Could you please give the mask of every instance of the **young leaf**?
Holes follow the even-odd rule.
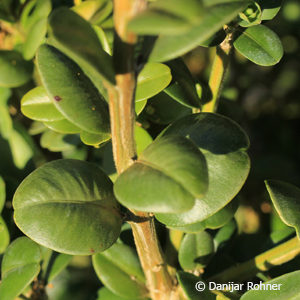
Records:
[[[137,83],[137,88],[135,97],[135,101],[140,101],[152,97],[162,91],[166,87],[168,86],[172,78],[170,68],[166,65],[158,63],[147,63],[141,72],[138,76]]]
[[[206,266],[214,252],[214,245],[213,240],[210,234],[204,231],[194,234],[186,234],[183,239],[180,245],[178,256],[179,262],[181,266],[184,270],[195,271],[200,271]]]
[[[264,182],[270,195],[272,201],[282,221],[286,224],[295,228],[298,236],[300,239],[300,189],[294,185],[280,181],[274,180],[268,180]]]
[[[217,5],[208,7],[205,11],[205,13],[201,21],[186,32],[182,34],[174,36],[169,36],[163,35],[159,36],[152,51],[149,59],[152,61],[157,61],[161,62],[173,59],[186,53],[196,47],[223,27],[223,25],[229,23],[234,18],[247,6],[247,2],[243,1],[236,1],[228,3],[224,3]]]
[[[92,133],[109,133],[109,117],[107,104],[90,80],[75,63],[54,47],[47,45],[42,45],[39,49],[37,55],[37,62],[42,81],[50,98],[53,102],[58,110],[63,114],[66,119],[83,130]]]
[[[161,212],[170,212],[172,213],[185,211],[191,208],[194,204],[196,199],[201,199],[204,195],[207,189],[207,172],[206,163],[202,154],[195,145],[183,137],[169,136],[155,141],[146,148],[135,163],[119,176],[114,186],[115,195],[122,204],[130,208],[142,211]]]
[[[20,86],[24,84],[30,80],[32,75],[33,67],[32,63],[25,61],[20,53],[16,51],[12,50],[11,51],[5,50],[0,50],[0,86],[5,87],[16,87]]]
[[[122,297],[129,298],[144,298],[147,294],[147,288],[146,290],[144,275],[137,256],[132,248],[124,244],[117,243],[109,249],[101,253],[94,255],[92,259],[94,268],[101,282],[114,293]]]
[[[76,13],[66,8],[60,8],[55,10],[51,16],[49,21],[52,35],[56,41],[67,55],[71,57],[74,61],[78,63],[83,70],[91,77],[99,77],[111,84],[115,84],[113,63],[112,62],[112,58],[104,51],[98,38],[95,32],[90,24]]]
[[[21,110],[24,115],[29,118],[34,120],[41,121],[56,121],[65,119],[65,117],[60,113],[51,100],[48,95],[44,87],[40,86],[31,90],[24,95],[21,101]]]
[[[53,161],[42,166],[29,175],[18,188],[14,196],[13,202],[15,222],[22,231],[40,244],[56,251],[68,254],[89,255],[106,249],[112,245],[119,235],[121,224],[121,217],[112,192],[112,183],[100,168],[90,163],[77,160],[66,159]]]
[[[281,7],[282,1],[283,0],[258,0],[258,4],[259,4],[262,10],[262,20],[270,20],[274,18],[278,13]]]
[[[279,62],[283,55],[283,48],[280,40],[276,33],[275,33],[270,29],[263,25],[259,25],[250,27],[241,32],[241,33],[236,39],[233,44],[236,50],[238,50],[240,53],[251,61],[259,65],[266,66],[270,66],[275,64]]]
[[[41,254],[39,246],[35,243],[26,237],[22,237],[17,239],[12,243],[10,244],[5,253],[3,258],[1,270],[2,272],[2,281],[0,285],[0,298],[7,300],[14,300],[33,280],[38,274],[40,270],[40,266]]]
[[[207,113],[200,113],[187,116],[175,122],[171,125],[163,132],[162,136],[177,135],[189,137],[199,148],[206,158],[208,169],[208,191],[202,199],[197,199],[193,208],[186,212],[179,214],[156,214],[157,219],[168,226],[173,227],[178,227],[203,221],[217,212],[221,209],[233,199],[242,187],[248,175],[250,167],[250,163],[249,158],[246,152],[249,146],[249,140],[247,136],[240,126],[228,118],[217,114]]]
[[[188,107],[195,107],[200,108],[200,101],[195,87],[195,83],[192,76],[190,72],[184,63],[181,59],[177,59],[169,62],[166,64],[171,68],[172,80],[171,84],[163,91],[171,97],[180,103]]]
[[[266,282],[262,283],[262,287],[259,289],[254,289],[250,290],[244,294],[241,298],[241,300],[272,300],[291,299],[295,299],[295,300],[299,298],[300,290],[300,271],[296,271],[294,272],[288,273],[276,278]]]

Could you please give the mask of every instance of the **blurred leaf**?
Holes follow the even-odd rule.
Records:
[[[218,248],[225,242],[227,241],[236,233],[237,229],[237,224],[235,220],[236,219],[233,219],[230,221],[221,228],[217,233],[214,238],[215,247]]]
[[[165,61],[173,59],[186,53],[199,45],[206,40],[234,18],[246,7],[246,1],[236,1],[231,3],[225,3],[209,7],[205,12],[205,14],[199,23],[183,34],[174,36],[170,36],[162,35],[158,37],[150,56],[150,61]]]
[[[51,268],[48,274],[47,275],[47,282],[50,282],[62,272],[67,266],[70,262],[72,260],[73,256],[65,254],[54,253],[56,254],[52,256],[53,260],[51,261],[50,259],[51,267]]]
[[[207,264],[211,258],[214,253],[214,245],[213,240],[210,234],[204,231],[194,234],[186,234],[181,242],[178,255],[179,262],[181,266],[184,270],[195,271],[201,271]]]
[[[23,57],[27,60],[28,60],[32,59],[35,55],[36,51],[43,41],[47,32],[47,18],[44,18],[39,20],[34,24],[33,24],[32,28],[29,32],[25,42],[23,46]]]
[[[238,50],[240,53],[251,61],[259,65],[266,66],[270,66],[275,64],[279,62],[283,55],[283,48],[280,40],[278,36],[270,29],[263,25],[258,25],[256,26],[250,27],[241,32],[241,33],[236,39],[233,44],[236,50]]]
[[[66,159],[53,161],[42,166],[28,176],[21,184],[14,195],[13,204],[15,212],[14,216],[16,224],[22,231],[45,247],[67,254],[88,255],[105,250],[113,244],[119,235],[121,224],[121,217],[112,192],[112,183],[99,167],[90,163],[77,160]]]
[[[222,27],[222,29],[212,35],[207,39],[199,44],[200,46],[205,47],[214,47],[219,45],[223,42],[226,37],[226,33],[224,29]]]
[[[195,87],[195,83],[191,74],[189,70],[181,59],[177,59],[169,62],[166,64],[171,68],[172,80],[171,84],[163,91],[171,97],[180,103],[188,107],[193,107],[200,108],[200,100],[197,94],[196,88]]]
[[[51,130],[47,130],[42,134],[40,142],[42,147],[47,149],[53,152],[58,152],[70,150],[74,149],[79,143],[80,145],[80,139],[78,135],[71,135],[58,133]]]
[[[6,196],[6,192],[5,183],[1,176],[0,177],[0,215],[2,211],[5,204]]]
[[[146,130],[141,127],[137,126],[135,126],[135,137],[137,149],[137,153],[138,155],[144,151],[147,146],[148,146],[152,143],[153,139],[152,138]]]
[[[246,152],[249,146],[249,139],[241,127],[229,118],[217,114],[207,113],[200,113],[187,116],[175,122],[166,129],[161,136],[176,135],[185,136],[192,140],[199,148],[204,155],[207,163],[209,180],[208,191],[202,199],[197,199],[192,209],[184,213],[178,214],[156,214],[157,219],[168,226],[173,227],[177,227],[200,222],[215,214],[233,199],[242,187],[248,175],[250,166],[249,158]]]
[[[201,278],[194,275],[190,273],[180,271],[178,272],[177,273],[177,278],[181,287],[182,288],[185,295],[188,300],[198,300],[199,298],[199,291],[197,291],[195,287],[197,283],[202,282]],[[215,300],[217,296],[212,293],[207,288],[202,291],[201,292],[201,299],[206,300]]]
[[[48,45],[43,45],[38,49],[37,60],[38,67],[44,85],[50,98],[53,102],[58,110],[65,116],[67,120],[79,127],[83,130],[92,133],[109,133],[109,117],[107,104],[103,98],[89,79],[76,64],[62,53],[53,47]]]
[[[295,228],[298,236],[300,239],[300,189],[293,185],[281,181],[273,180],[266,180],[265,183],[271,199],[282,221],[287,225]]]
[[[74,12],[66,8],[58,8],[51,16],[49,22],[50,22],[51,32],[55,40],[67,55],[73,59],[87,74],[91,78],[95,77],[95,78],[99,77],[111,84],[115,84],[114,74],[114,70],[111,57],[104,51],[96,34],[92,27],[89,23]]]
[[[247,292],[241,297],[241,300],[270,300],[293,299],[298,299],[300,292],[300,271],[296,271],[294,272],[288,273],[276,278],[269,281],[263,283],[263,287],[261,289],[257,290],[254,289]],[[273,289],[267,288],[264,291],[264,286],[274,287],[272,286],[277,284],[277,289]]]
[[[11,51],[5,50],[0,50],[0,86],[5,87],[16,87],[20,86],[24,84],[30,80],[32,75],[33,67],[32,63],[25,61],[20,53],[16,51],[12,50]]]
[[[93,256],[93,266],[101,282],[114,293],[127,299],[138,298],[144,298],[147,294],[147,288],[146,290],[144,275],[140,265],[139,260],[133,249],[124,244],[115,243],[110,249]]]
[[[31,119],[39,121],[54,121],[66,119],[58,110],[47,94],[45,87],[40,86],[31,90],[24,95],[21,101],[21,110],[24,115]]]
[[[171,72],[168,66],[163,64],[157,63],[147,63],[141,72],[138,76],[136,93],[135,97],[135,101],[138,101],[150,98],[162,91],[166,87],[168,86],[172,79]]]
[[[114,191],[117,198],[124,206],[141,211],[161,212],[165,212],[173,213],[186,211],[194,205],[196,199],[201,199],[207,190],[207,172],[206,163],[202,154],[195,145],[183,137],[169,136],[155,141],[145,149],[136,162],[119,176],[114,186]]]
[[[260,0],[256,1],[258,2],[262,10],[262,20],[270,20],[274,18],[276,16],[280,9],[281,8],[282,0]]]
[[[10,241],[10,237],[8,229],[6,224],[2,217],[0,215],[0,254],[4,253],[6,249],[9,244]]]
[[[12,243],[8,247],[4,255],[1,268],[2,274],[2,281],[0,285],[0,298],[7,300],[14,300],[33,280],[38,274],[40,269],[39,263],[41,259],[41,253],[38,245],[26,237],[22,237],[17,239]]]
[[[138,115],[142,112],[145,107],[147,103],[147,99],[143,99],[145,100],[137,101],[135,103],[135,111],[137,115]]]

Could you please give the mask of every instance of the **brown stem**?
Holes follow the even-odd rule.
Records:
[[[211,98],[208,102],[203,105],[202,110],[204,112],[216,112],[220,95],[222,90],[226,72],[228,68],[230,55],[232,47],[232,39],[233,33],[229,32],[226,37],[224,41],[216,48],[216,52],[210,75],[209,81],[209,85],[211,92]]]
[[[134,96],[136,85],[136,75],[134,65],[134,48],[137,38],[134,34],[127,31],[126,28],[127,23],[134,15],[145,7],[147,1],[141,0],[114,0],[114,20],[116,32],[114,50],[114,62],[116,74],[116,87],[108,87],[113,150],[114,158],[118,174],[122,172],[130,166],[136,158],[136,148],[134,134],[135,113],[134,108]],[[150,217],[148,213],[134,212],[137,217],[144,218],[146,221],[137,223],[133,222],[131,224],[138,254],[146,277],[147,284],[151,298],[155,300],[172,299],[176,299],[175,287],[174,282],[168,272],[160,247],[157,237],[153,218]]]

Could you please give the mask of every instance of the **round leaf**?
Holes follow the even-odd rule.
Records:
[[[0,285],[0,298],[7,300],[14,300],[33,280],[38,274],[40,269],[41,252],[39,246],[29,239],[25,237],[22,237],[15,240],[14,242],[10,244],[5,253],[3,258],[1,270],[2,272],[2,281]]]
[[[40,244],[56,251],[70,254],[87,255],[104,250],[112,245],[119,235],[121,224],[121,217],[112,192],[112,183],[102,170],[93,164],[77,160],[67,159],[53,161],[42,166],[29,175],[18,188],[13,198],[14,216],[17,226],[27,235]]]
[[[214,245],[213,240],[209,233],[203,231],[196,234],[186,234],[183,239],[180,245],[178,257],[181,267],[186,270],[193,271],[199,271],[206,266],[209,260],[214,252]]]
[[[144,283],[145,279],[137,256],[129,246],[122,244],[115,244],[109,249],[93,256],[93,266],[99,278],[106,287],[119,296],[131,299],[134,298],[144,298],[147,294],[147,290]]]
[[[15,51],[0,50],[0,86],[7,87],[16,87],[20,86],[24,84],[30,80],[32,75],[33,67],[32,63],[24,60],[22,56],[19,52]]]
[[[50,98],[53,102],[58,110],[64,115],[67,120],[84,130],[93,133],[109,133],[109,117],[107,104],[90,80],[75,63],[54,47],[47,45],[42,45],[39,49],[37,55],[37,62],[42,81]]]
[[[300,238],[300,189],[297,187],[288,183],[283,182],[275,180],[267,180],[265,183],[268,191],[270,195],[272,201],[282,221],[286,224],[295,228],[297,232],[298,237]]]
[[[168,86],[172,79],[171,72],[169,67],[163,64],[157,63],[147,63],[141,72],[138,76],[137,81],[137,86],[135,98],[135,101],[140,101],[152,97],[162,91],[166,87]]]
[[[171,125],[163,132],[163,136],[175,135],[180,135],[188,137],[197,145],[205,157],[207,162],[209,182],[208,191],[202,199],[197,199],[192,209],[182,214],[155,214],[159,221],[171,227],[178,227],[203,221],[217,212],[221,209],[233,199],[242,187],[248,175],[250,166],[249,158],[246,152],[249,146],[249,141],[247,136],[240,126],[228,118],[217,114],[207,113],[200,113],[187,116],[175,122]]]
[[[54,121],[66,119],[57,109],[54,104],[49,97],[44,87],[39,86],[33,89],[26,93],[23,97],[21,101],[21,110],[24,115],[29,118],[34,120],[41,121]]]
[[[275,64],[279,62],[283,55],[283,48],[280,40],[276,33],[275,33],[270,29],[263,25],[259,25],[250,27],[243,31],[241,33],[234,42],[233,44],[236,50],[238,50],[240,53],[251,61],[259,65],[266,66],[270,66]]]
[[[124,205],[130,208],[143,211],[160,212],[181,212],[190,209],[194,204],[196,199],[202,198],[207,189],[207,172],[206,163],[202,154],[195,145],[183,137],[169,136],[155,141],[146,148],[135,163],[119,176],[115,184],[114,189],[117,199]]]

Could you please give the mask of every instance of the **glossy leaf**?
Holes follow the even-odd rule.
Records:
[[[180,245],[178,256],[179,262],[181,266],[184,270],[195,271],[201,271],[201,269],[205,267],[210,259],[214,252],[214,245],[213,240],[210,234],[205,231],[203,231],[196,234],[186,234],[183,239]]]
[[[240,126],[228,118],[217,114],[207,113],[200,113],[187,116],[179,120],[171,125],[163,132],[162,136],[174,135],[175,134],[189,137],[199,148],[205,156],[208,168],[209,184],[207,194],[201,199],[197,199],[192,209],[182,214],[155,214],[159,221],[171,227],[177,227],[200,222],[206,219],[219,211],[233,199],[242,187],[249,173],[250,163],[249,158],[246,152],[249,146],[249,141],[247,136]]]
[[[65,119],[61,120],[55,121],[45,122],[44,121],[44,125],[48,128],[54,131],[59,133],[74,134],[81,132],[81,130],[80,128],[69,121]]]
[[[132,248],[124,244],[117,243],[109,249],[93,256],[93,266],[98,276],[102,283],[114,293],[120,296],[131,299],[134,298],[144,298],[147,294],[147,289],[146,289],[144,276],[137,256]]]
[[[171,97],[180,103],[188,107],[200,107],[200,100],[197,94],[196,88],[195,87],[195,83],[192,76],[190,72],[182,60],[179,59],[168,62],[167,65],[171,68],[172,80],[171,84],[163,91]]]
[[[60,8],[55,10],[51,16],[49,21],[52,35],[57,43],[61,46],[66,54],[79,64],[82,69],[91,77],[99,77],[112,84],[115,84],[114,71],[111,57],[103,50],[100,42],[95,32],[89,23],[74,12],[66,8]]]
[[[300,189],[294,185],[280,181],[274,180],[266,180],[265,183],[270,196],[273,203],[282,221],[286,224],[295,228],[297,232],[298,237],[300,238]]]
[[[201,292],[197,291],[195,287],[198,282],[204,282],[201,278],[194,275],[190,273],[179,271],[177,274],[177,278],[180,285],[184,293],[184,294],[188,300],[198,300],[199,298],[199,294],[201,295],[201,299],[206,300],[214,300],[216,299],[216,295],[212,294],[209,290],[210,289],[206,288],[202,291]]]
[[[41,259],[41,254],[39,246],[35,243],[26,237],[22,237],[15,240],[7,249],[4,255],[1,268],[2,274],[2,281],[0,285],[0,298],[7,300],[14,300],[33,280],[38,274],[40,269],[39,263]]]
[[[145,107],[147,103],[147,99],[143,99],[145,100],[137,101],[135,103],[135,113],[138,115],[142,112]]]
[[[270,20],[274,18],[278,13],[280,9],[282,4],[282,0],[259,0],[257,1],[261,7],[262,11],[262,20]]]
[[[158,37],[150,56],[150,61],[165,61],[173,59],[186,53],[199,45],[223,27],[223,25],[228,23],[238,15],[246,6],[246,1],[236,1],[231,3],[225,3],[213,6],[207,8],[203,17],[199,23],[183,34],[174,36],[170,36],[162,35]]]
[[[207,172],[206,163],[202,154],[193,143],[182,137],[170,136],[160,139],[152,143],[145,149],[136,162],[119,176],[114,186],[115,195],[122,204],[132,209],[154,212],[181,212],[189,209],[195,204],[195,199],[199,199],[203,197],[207,189]]]
[[[299,299],[300,289],[300,271],[296,271],[294,272],[288,273],[276,278],[261,284],[265,285],[260,289],[256,290],[254,289],[247,292],[241,297],[241,300],[270,300],[293,299]],[[264,286],[270,287],[265,289],[264,290]]]
[[[30,80],[32,75],[33,67],[32,63],[25,61],[20,53],[16,51],[0,50],[0,86],[5,87],[16,87],[20,86],[24,84]]]
[[[10,240],[10,235],[6,224],[2,217],[0,215],[0,254],[4,253],[6,249],[9,244]]]
[[[107,104],[104,99],[99,93],[92,83],[75,63],[54,47],[47,45],[42,45],[39,49],[37,55],[37,62],[40,74],[48,95],[55,105],[55,106],[64,116],[67,120],[84,130],[93,133],[109,133],[109,117]]]
[[[71,135],[58,133],[51,130],[47,130],[42,134],[40,142],[42,147],[47,149],[53,152],[58,152],[70,150],[74,149],[79,143],[80,145],[80,139],[78,135]]]
[[[263,25],[259,25],[250,27],[243,31],[241,33],[234,42],[233,44],[236,50],[238,50],[240,53],[251,61],[259,65],[266,66],[270,66],[275,64],[279,62],[283,55],[283,48],[280,40],[276,33],[275,33],[270,29]]]
[[[135,97],[135,101],[140,101],[152,97],[162,91],[166,87],[168,86],[172,78],[170,68],[166,65],[158,63],[147,63],[141,72],[138,76],[136,93]]]
[[[26,177],[17,190],[14,196],[13,202],[15,222],[22,231],[40,244],[56,251],[68,254],[89,255],[106,249],[112,245],[119,235],[121,224],[121,217],[112,192],[112,183],[102,170],[93,164],[77,160],[66,159],[53,161],[42,166]]]
[[[21,101],[21,110],[24,115],[31,119],[39,121],[53,121],[62,120],[66,118],[60,113],[51,100],[48,95],[44,87],[40,86],[31,90],[24,95]]]

